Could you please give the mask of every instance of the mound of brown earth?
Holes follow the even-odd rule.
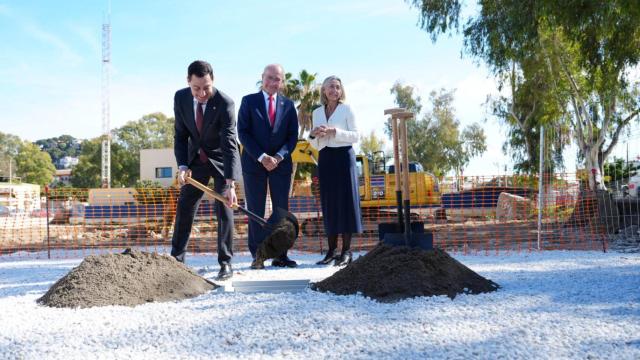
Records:
[[[358,293],[382,302],[393,302],[412,297],[423,296],[445,295],[453,299],[458,294],[466,293],[473,294],[495,291],[499,286],[495,283],[479,275],[441,250],[437,249],[427,251],[419,249],[404,247],[391,247],[383,245],[378,245],[364,256],[359,258],[346,267],[312,286],[315,290],[334,293],[340,295],[348,295]]]
[[[216,288],[215,284],[194,273],[183,264],[168,256],[127,249],[123,254],[93,255],[86,257],[81,264],[55,283],[44,296],[38,299],[38,303],[52,307],[86,308],[96,306],[118,305],[133,306],[149,302],[158,302],[179,300],[194,297]]]

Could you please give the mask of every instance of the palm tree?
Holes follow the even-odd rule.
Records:
[[[294,102],[298,111],[299,130],[298,137],[299,140],[304,139],[304,135],[306,131],[311,129],[312,124],[312,120],[311,116],[314,109],[320,106],[320,87],[315,83],[317,73],[312,74],[303,69],[296,80],[291,73],[286,73],[282,88],[281,89],[282,93]],[[294,162],[291,180],[290,197],[293,193],[293,185],[298,164]]]
[[[303,139],[305,131],[310,130],[312,123],[311,115],[314,109],[320,106],[320,86],[316,84],[317,73],[312,74],[305,70],[301,70],[298,80],[290,73],[286,73],[282,89],[283,94],[296,103],[296,107],[298,111],[299,131],[298,139]]]

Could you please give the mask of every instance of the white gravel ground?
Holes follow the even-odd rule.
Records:
[[[339,358],[355,359],[363,358],[418,359],[428,358],[479,359],[517,358],[640,359],[640,254],[559,251],[492,256],[454,256],[476,272],[503,286],[498,292],[481,295],[463,295],[451,300],[445,297],[417,298],[393,304],[382,304],[360,296],[338,296],[307,291],[291,294],[247,294],[215,292],[182,302],[148,304],[135,307],[109,307],[85,309],[55,309],[36,305],[36,299],[81,260],[19,260],[16,256],[0,258],[0,359],[130,359],[294,358],[298,359]],[[287,279],[321,279],[332,274],[335,268],[312,265],[321,256],[293,253],[301,265],[298,269],[249,270],[249,259],[246,255],[235,258],[236,280]],[[213,280],[218,270],[215,256],[191,256],[187,264]]]

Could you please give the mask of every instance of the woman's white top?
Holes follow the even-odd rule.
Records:
[[[316,109],[312,112],[312,129],[321,125],[332,126],[336,128],[336,132],[335,136],[313,139],[309,138],[309,141],[318,151],[325,147],[337,147],[350,146],[359,141],[359,135],[355,121],[355,117],[349,105],[340,103],[328,119],[326,117],[324,105]]]

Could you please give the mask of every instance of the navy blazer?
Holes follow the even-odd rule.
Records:
[[[240,176],[240,165],[236,131],[236,120],[234,104],[233,100],[218,89],[214,89],[214,93],[207,103],[204,114],[202,136],[197,130],[194,111],[193,98],[190,88],[185,88],[176,92],[174,99],[175,127],[174,142],[174,152],[178,166],[182,165],[189,166],[198,155],[198,149],[203,148],[219,175],[227,179],[239,180]]]
[[[292,162],[290,154],[295,148],[298,135],[298,119],[296,110],[293,101],[278,93],[276,108],[276,118],[272,130],[268,117],[263,92],[259,91],[258,93],[247,95],[242,100],[238,116],[238,135],[243,147],[241,159],[243,172],[254,172],[265,168],[256,160],[264,153],[271,156],[280,155],[284,158],[277,167],[290,172],[292,168]]]

